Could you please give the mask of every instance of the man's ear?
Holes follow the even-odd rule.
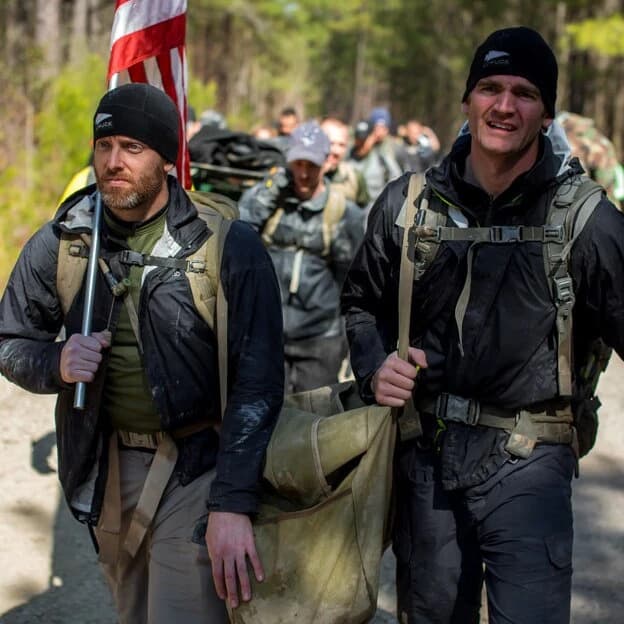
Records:
[[[553,119],[549,117],[545,117],[543,120],[542,125],[542,131],[546,132],[552,123],[553,121]]]
[[[174,164],[172,163],[166,163],[164,166],[164,170],[166,173],[170,173],[173,169],[174,168]]]
[[[467,115],[468,113],[468,102],[467,100],[461,103],[461,109],[463,114]]]

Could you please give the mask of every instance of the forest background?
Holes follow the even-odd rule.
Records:
[[[334,115],[351,124],[366,116],[374,106],[387,106],[397,122],[416,117],[433,128],[448,149],[462,122],[460,101],[474,48],[495,28],[521,24],[537,28],[556,51],[560,69],[557,108],[593,117],[597,127],[613,140],[620,159],[624,145],[624,0],[506,0],[317,0],[187,0],[187,52],[189,71],[189,100],[198,112],[211,107],[225,115],[231,128],[247,132],[254,124],[273,122],[282,106],[294,106],[303,117]],[[0,0],[0,46],[3,61],[0,67],[0,288],[4,285],[18,252],[35,228],[53,216],[58,199],[69,178],[88,161],[93,110],[104,91],[115,0]]]

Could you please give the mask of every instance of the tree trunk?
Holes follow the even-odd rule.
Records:
[[[60,0],[37,0],[37,7],[35,29],[35,42],[42,52],[43,63],[40,69],[40,78],[45,80],[51,78],[57,73],[60,66],[61,57],[60,34],[60,16],[61,4]]]

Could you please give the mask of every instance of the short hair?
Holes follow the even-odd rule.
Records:
[[[298,117],[298,114],[294,107],[290,106],[286,107],[284,107],[280,112],[280,116],[293,116]]]

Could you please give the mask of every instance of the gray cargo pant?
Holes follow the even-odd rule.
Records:
[[[214,470],[199,477],[183,488],[174,475],[170,478],[151,526],[136,556],[132,558],[123,550],[115,565],[101,564],[110,587],[117,609],[120,624],[220,624],[229,622],[224,602],[217,597],[213,584],[210,562],[205,544],[199,545],[191,541],[196,523],[205,515],[209,487],[215,475]],[[122,516],[121,521],[121,534],[122,542],[154,456],[152,452],[120,448],[119,455]]]

